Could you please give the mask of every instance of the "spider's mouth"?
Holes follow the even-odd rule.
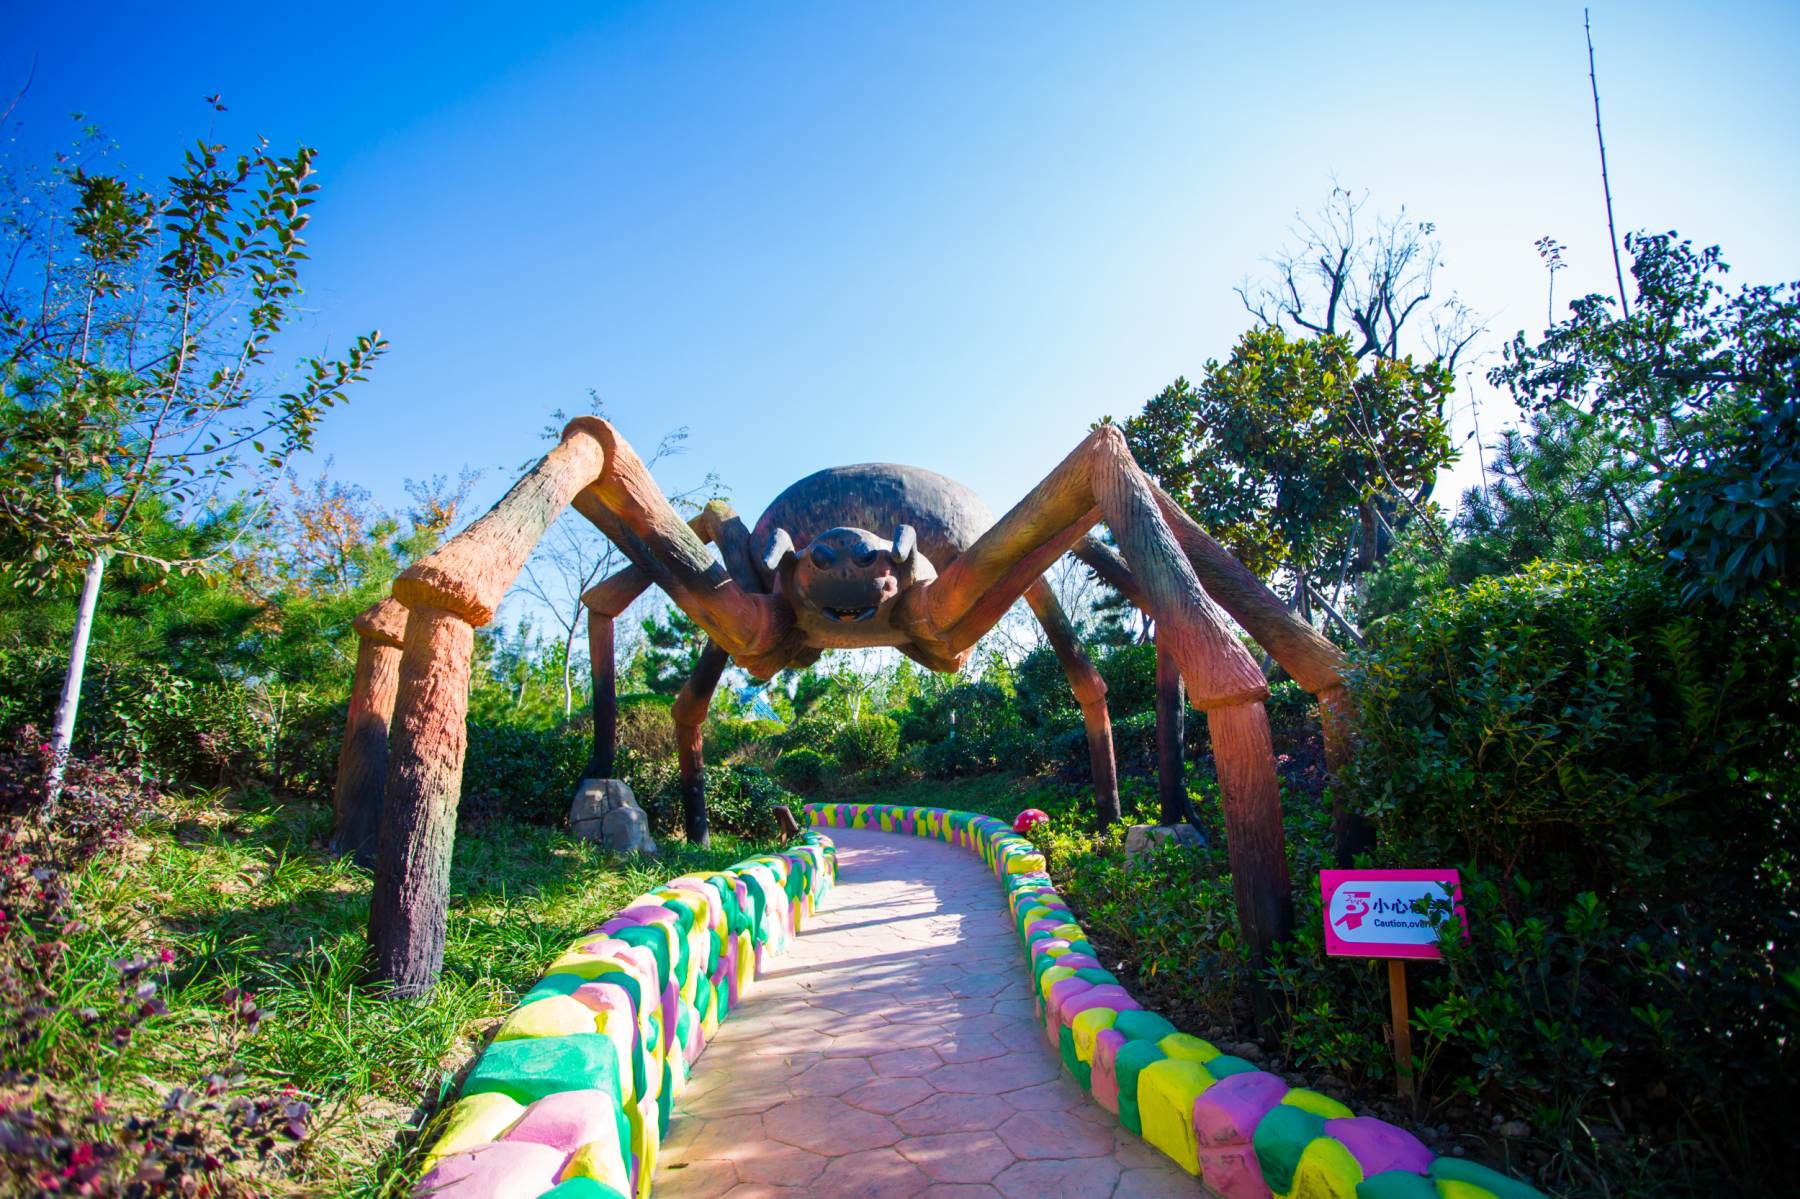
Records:
[[[868,620],[874,616],[878,610],[878,605],[864,608],[841,608],[825,607],[821,609],[825,616],[834,621],[847,622],[859,622]]]

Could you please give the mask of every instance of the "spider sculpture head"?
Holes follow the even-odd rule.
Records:
[[[898,635],[890,628],[889,616],[900,595],[915,583],[936,577],[936,570],[918,549],[915,529],[905,524],[898,526],[891,541],[865,529],[846,527],[830,528],[796,553],[785,530],[777,529],[770,545],[781,592],[793,606],[799,623],[813,636],[817,644],[842,646],[888,644]]]

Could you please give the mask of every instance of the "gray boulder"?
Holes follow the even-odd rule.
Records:
[[[1135,825],[1128,830],[1125,842],[1125,849],[1128,860],[1134,860],[1154,847],[1163,847],[1171,841],[1186,848],[1197,849],[1204,847],[1200,835],[1193,827],[1185,823],[1170,825]]]
[[[570,810],[570,828],[577,837],[597,842],[609,850],[622,853],[657,853],[657,847],[650,834],[648,818],[637,802],[629,786],[617,779],[584,779],[576,790]]]

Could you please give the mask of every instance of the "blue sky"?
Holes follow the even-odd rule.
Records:
[[[401,480],[482,467],[481,506],[534,454],[551,410],[580,410],[591,387],[645,452],[671,426],[691,426],[687,454],[657,469],[672,490],[717,470],[748,520],[787,483],[828,464],[907,461],[959,477],[1001,510],[1021,497],[1103,414],[1126,417],[1168,381],[1226,353],[1249,320],[1232,290],[1337,181],[1437,223],[1446,255],[1439,285],[1491,317],[1496,335],[1544,325],[1545,274],[1531,243],[1548,234],[1568,246],[1559,298],[1612,287],[1578,4],[1395,4],[747,3],[237,6],[8,3],[0,79],[10,93],[37,58],[36,78],[18,113],[48,142],[76,109],[107,125],[134,168],[157,174],[212,118],[201,96],[222,93],[221,139],[318,146],[325,190],[310,230],[309,299],[319,310],[293,347],[310,353],[379,326],[394,350],[319,437],[338,474],[401,505]],[[1800,4],[1601,4],[1593,13],[1620,231],[1648,226],[1723,245],[1742,282],[1800,278],[1795,212]],[[1507,417],[1503,401],[1478,382],[1485,433]],[[1439,493],[1445,500],[1477,474],[1471,457]],[[1458,397],[1457,436],[1470,428],[1466,394]]]

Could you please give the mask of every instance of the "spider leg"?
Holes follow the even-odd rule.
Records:
[[[670,708],[674,722],[685,833],[690,845],[709,846],[708,818],[702,769],[702,727],[713,695],[730,655],[710,639],[701,654],[697,665]]]
[[[1115,752],[1106,700],[1106,685],[1079,642],[1065,612],[1048,583],[1041,576],[1026,589],[1024,597],[1039,622],[1068,679],[1082,713],[1089,747],[1096,815],[1101,829],[1120,819],[1120,805]]]
[[[594,726],[594,747],[582,776],[583,780],[613,778],[615,773],[617,710],[614,620],[652,584],[651,578],[633,564],[603,580],[582,594],[581,600],[587,611]]]
[[[407,615],[405,607],[389,596],[358,615],[352,625],[359,638],[359,648],[336,785],[333,795],[334,816],[331,846],[334,852],[351,854],[357,865],[373,868],[382,809],[390,729],[397,694],[399,665]]]
[[[1205,590],[1164,514],[1153,485],[1132,457],[1118,426],[1100,425],[1023,500],[932,580],[904,592],[893,621],[920,641],[947,642],[958,624],[1007,573],[1047,542],[1057,539],[1097,506],[1129,563],[1142,606],[1156,620],[1160,640],[1179,666],[1193,705],[1207,712],[1220,781],[1241,931],[1252,962],[1260,967],[1271,947],[1292,932],[1293,922],[1278,785],[1264,700],[1270,692],[1260,670]]]
[[[790,603],[783,597],[752,592],[734,578],[727,564],[714,561],[700,537],[673,509],[629,444],[606,421],[594,421],[605,449],[605,469],[590,490],[643,544],[648,554],[680,584],[682,594],[671,597],[728,653],[758,677],[767,677],[784,665],[802,643]]]

